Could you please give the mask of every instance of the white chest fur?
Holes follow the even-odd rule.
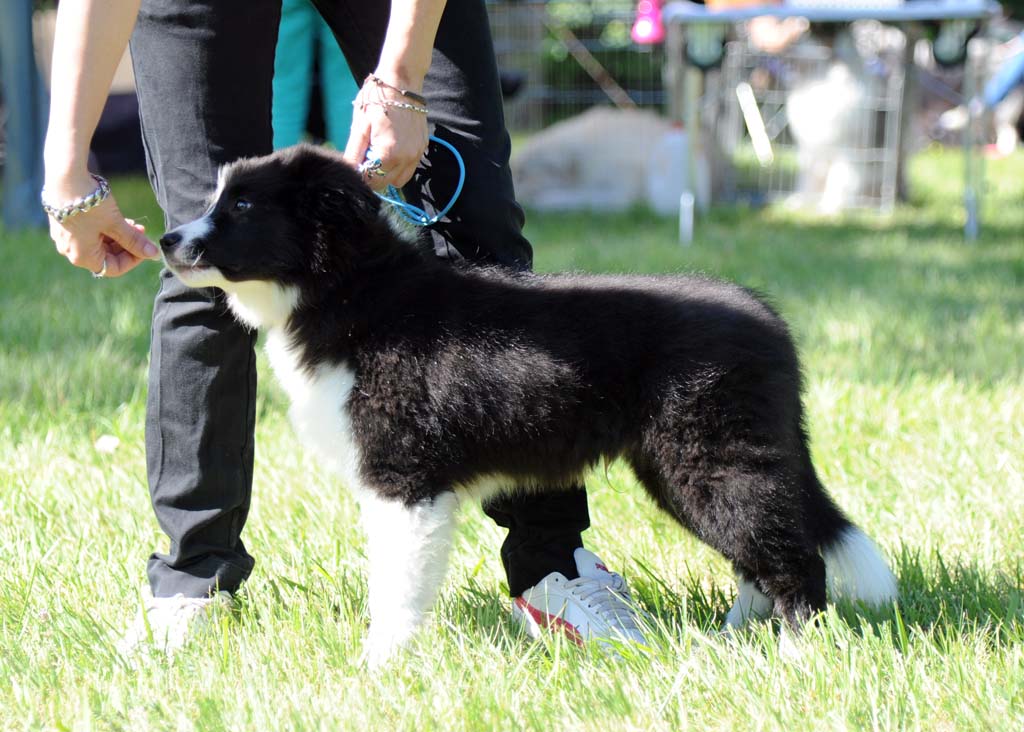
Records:
[[[267,333],[266,350],[274,371],[290,400],[289,416],[294,429],[301,442],[308,448],[333,472],[339,475],[350,489],[359,491],[359,452],[352,435],[347,405],[356,375],[344,365],[327,365],[308,371],[300,367],[298,357],[282,329],[274,328]]]

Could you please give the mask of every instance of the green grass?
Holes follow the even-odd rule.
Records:
[[[1023,729],[1024,717],[1024,155],[991,164],[982,240],[969,246],[960,239],[959,158],[931,151],[913,166],[916,200],[887,220],[860,215],[829,222],[775,210],[720,210],[700,223],[694,247],[676,245],[673,222],[635,214],[608,218],[532,216],[529,225],[539,269],[658,272],[700,269],[768,292],[791,323],[804,356],[810,429],[817,469],[842,506],[884,546],[900,577],[900,607],[869,614],[841,605],[804,642],[800,661],[781,659],[767,626],[759,626],[730,643],[714,636],[734,589],[726,563],[651,508],[628,472],[616,464],[589,480],[593,525],[586,542],[624,573],[655,620],[654,651],[616,661],[566,645],[534,646],[510,623],[498,556],[501,533],[474,507],[464,507],[450,575],[432,625],[390,671],[374,678],[357,666],[366,623],[364,557],[354,501],[300,450],[284,419],[284,399],[267,374],[261,386],[254,507],[244,536],[258,563],[236,613],[169,663],[151,657],[130,668],[111,646],[135,607],[147,554],[166,545],[149,509],[144,470],[143,423],[148,328],[158,266],[148,264],[125,279],[98,282],[60,260],[42,232],[0,235],[0,730],[58,729],[663,730]],[[113,186],[125,212],[159,230],[161,219],[143,180],[116,180]],[[107,433],[121,439],[113,455],[97,452],[94,441]]]

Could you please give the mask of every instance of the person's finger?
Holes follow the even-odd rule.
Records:
[[[94,246],[80,247],[74,241],[65,255],[71,264],[77,267],[88,270],[95,273],[102,271],[103,265],[107,255],[105,248],[97,241]]]
[[[363,163],[370,140],[370,136],[371,132],[369,124],[363,123],[358,123],[353,125],[345,150],[344,157],[352,166],[357,167]]]
[[[135,256],[130,252],[122,250],[120,253],[108,253],[106,257],[107,267],[106,277],[120,277],[133,269],[146,260]]]
[[[101,235],[101,242],[106,250],[107,271],[105,276],[112,278],[122,276],[146,260],[127,250],[116,241],[107,235]]]
[[[62,236],[52,238],[55,248],[61,256],[66,256],[70,247],[70,242]]]
[[[377,192],[383,192],[389,184],[390,174],[383,176],[378,175],[374,173],[369,173],[363,177],[371,189]]]
[[[398,188],[405,186],[412,178],[418,166],[418,161],[405,166],[391,177],[393,181],[392,185]]]
[[[62,256],[66,256],[70,245],[70,238],[66,230],[51,219],[49,223],[49,235],[58,253]]]
[[[384,138],[374,139],[374,152],[381,158],[381,164],[379,168],[366,170],[364,174],[364,179],[371,188],[378,192],[385,190],[387,186],[393,184],[396,171],[402,170],[404,166],[400,158],[395,155],[393,142]]]
[[[119,254],[126,250],[112,238],[106,235],[101,235],[100,238],[102,244],[109,254]]]
[[[384,184],[387,185],[393,186],[400,189],[405,182],[404,175],[407,166],[397,166],[394,170],[390,171],[388,175],[383,180]]]
[[[110,232],[104,233],[126,250],[141,259],[151,259],[159,256],[159,249],[142,233],[122,218]]]
[[[416,167],[406,162],[401,162],[397,163],[393,163],[392,168],[384,179],[385,185],[394,187],[400,190],[408,181]]]

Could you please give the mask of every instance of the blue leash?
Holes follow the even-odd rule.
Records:
[[[379,198],[395,207],[400,216],[413,225],[425,227],[435,224],[443,218],[451,209],[458,199],[463,189],[466,175],[465,166],[462,156],[453,145],[435,136],[430,136],[429,139],[447,148],[453,155],[459,167],[459,179],[454,193],[446,206],[433,216],[428,216],[426,211],[404,200],[400,191],[392,185],[388,186],[385,192],[376,194]],[[368,168],[375,162],[379,163],[379,158],[375,158],[371,147],[367,152],[367,162],[363,164]]]

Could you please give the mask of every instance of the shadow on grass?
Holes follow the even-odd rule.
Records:
[[[1024,568],[1018,566],[1009,574],[982,568],[975,562],[947,563],[938,551],[933,551],[926,560],[919,551],[904,546],[894,568],[899,579],[900,596],[897,609],[867,613],[859,612],[847,603],[839,606],[840,616],[855,629],[864,632],[890,632],[898,649],[906,651],[909,636],[931,637],[937,643],[951,643],[964,636],[981,636],[991,645],[1007,645],[1024,641]]]
[[[992,224],[977,244],[966,244],[957,228],[937,220],[915,221],[912,209],[887,223],[864,216],[828,221],[789,214],[729,209],[713,211],[703,224],[697,243],[689,248],[675,244],[672,221],[654,220],[640,212],[612,219],[543,216],[533,223],[539,234],[535,247],[545,270],[576,269],[595,271],[668,272],[701,272],[752,287],[773,301],[791,325],[810,369],[823,362],[828,373],[866,383],[897,384],[909,378],[947,376],[982,384],[1022,377],[1024,364],[1017,356],[1024,348],[1024,253],[1019,244],[1024,215],[1008,217],[1007,225]]]

